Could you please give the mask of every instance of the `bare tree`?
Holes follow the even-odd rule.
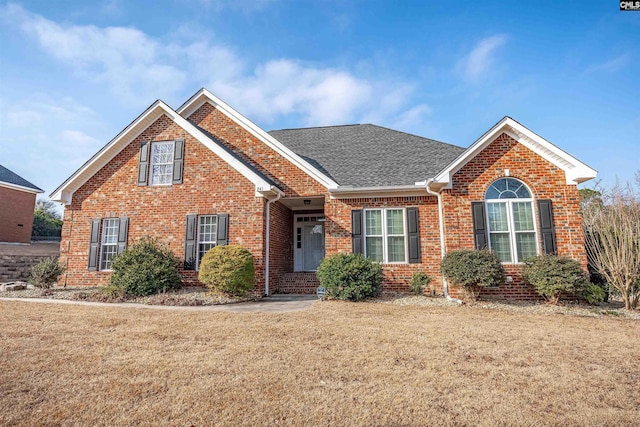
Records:
[[[613,289],[620,293],[627,309],[637,308],[640,304],[640,199],[631,186],[623,187],[618,185],[611,189],[602,191],[602,203],[589,203],[582,206],[587,255],[591,264]]]

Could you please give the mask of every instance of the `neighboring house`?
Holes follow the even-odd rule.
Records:
[[[51,199],[66,203],[60,259],[69,265],[61,280],[68,285],[104,285],[109,281],[112,258],[143,235],[156,236],[184,260],[183,273],[185,283],[196,283],[199,260],[214,245],[239,244],[249,249],[256,259],[256,289],[266,294],[277,292],[314,292],[317,285],[314,272],[325,256],[342,252],[360,252],[384,264],[384,290],[407,291],[412,274],[419,269],[436,278],[435,287],[443,291],[439,264],[444,251],[489,247],[496,251],[505,264],[508,282],[484,294],[513,298],[531,297],[534,290],[522,283],[520,269],[523,258],[545,252],[569,256],[587,267],[576,184],[595,178],[595,171],[509,117],[503,118],[467,149],[373,125],[334,126],[266,132],[208,91],[202,88],[176,111],[160,100],[153,104],[52,193]]]
[[[30,243],[32,231],[36,194],[44,191],[0,164],[0,242]]]

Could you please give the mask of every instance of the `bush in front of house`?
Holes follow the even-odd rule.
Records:
[[[216,246],[206,252],[200,263],[199,270],[198,279],[207,286],[214,292],[220,292],[228,295],[241,296],[245,295],[247,291],[253,289],[255,281],[255,269],[253,256],[250,251],[239,245],[226,245],[224,246]]]
[[[607,294],[604,288],[598,284],[589,282],[587,282],[582,292],[582,298],[589,304],[593,305],[597,305],[601,303],[606,300]]]
[[[586,273],[577,261],[566,257],[544,254],[525,260],[523,276],[526,281],[535,287],[537,292],[551,303],[556,304],[560,296],[563,292],[581,295],[589,282],[588,282]]]
[[[56,283],[58,279],[65,272],[65,267],[59,263],[58,258],[50,257],[42,260],[31,268],[30,273],[30,282],[36,287],[45,289],[49,289]]]
[[[128,295],[145,296],[174,289],[181,288],[181,277],[178,271],[179,260],[170,249],[153,238],[145,236],[116,257],[112,264],[112,273],[110,283],[111,292],[115,294],[123,292]]]
[[[453,284],[460,286],[464,289],[467,299],[476,300],[482,287],[496,286],[502,283],[504,278],[504,269],[498,257],[493,251],[485,250],[456,250],[446,254],[441,263],[441,271],[444,277]]]
[[[328,257],[323,260],[318,268],[317,275],[321,286],[325,288],[325,296],[335,299],[357,301],[380,295],[383,277],[383,273],[381,264],[374,262],[360,254],[346,254],[340,253]]]
[[[429,276],[425,273],[421,271],[415,271],[412,276],[410,283],[410,288],[413,293],[417,295],[423,294],[425,289],[430,283],[432,281],[432,277]]]

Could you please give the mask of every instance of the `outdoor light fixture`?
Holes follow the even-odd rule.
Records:
[[[309,205],[311,204],[311,200],[309,199],[304,199],[303,201],[304,205]]]

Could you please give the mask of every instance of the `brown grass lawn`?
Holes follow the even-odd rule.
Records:
[[[470,307],[411,307],[386,304],[323,302],[304,312],[276,314],[245,314],[210,312],[179,312],[103,307],[68,306],[0,301],[0,425],[198,425],[613,425],[640,425],[640,323],[636,320],[514,313]]]

